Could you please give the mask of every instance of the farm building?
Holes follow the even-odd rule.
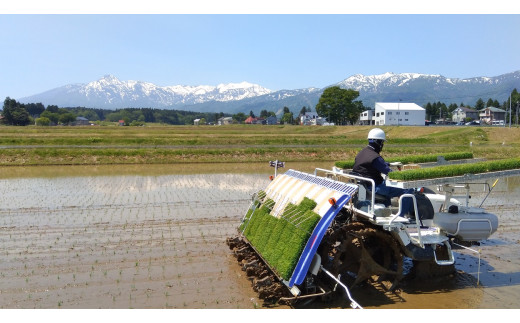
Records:
[[[414,103],[410,103],[398,102],[399,103],[376,102],[374,112],[375,114],[373,118],[375,125],[408,125],[406,126],[415,125],[425,125],[425,109]]]
[[[83,117],[77,117],[76,120],[75,125],[90,125],[90,123],[88,119]]]

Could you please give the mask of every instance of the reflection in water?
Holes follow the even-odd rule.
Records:
[[[149,176],[156,176],[170,174],[197,174],[236,173],[243,174],[247,173],[266,174],[274,174],[274,168],[270,167],[266,161],[261,163],[207,163],[173,164],[105,165],[96,165],[36,166],[14,166],[0,167],[0,178],[20,178],[43,177],[47,178],[58,177],[95,176],[132,175]],[[307,172],[313,172],[315,168],[323,168],[330,169],[334,162],[319,162],[315,163],[303,162],[287,162],[285,169],[279,169],[279,172],[283,172],[287,169],[291,168]]]

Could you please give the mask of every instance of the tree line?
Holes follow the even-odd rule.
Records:
[[[433,122],[440,119],[451,119],[454,110],[460,107],[464,107],[478,111],[489,107],[493,107],[501,109],[507,112],[506,115],[506,121],[509,121],[509,111],[511,114],[511,119],[512,123],[518,123],[517,117],[520,107],[520,93],[515,89],[514,89],[507,100],[500,104],[498,100],[490,98],[485,102],[482,98],[478,99],[473,106],[462,103],[458,104],[454,103],[447,105],[441,102],[428,102],[424,107],[427,119]]]
[[[24,104],[8,97],[4,100],[3,109],[1,112],[1,123],[8,125],[24,126],[32,124],[44,126],[49,125],[70,125],[76,122],[77,117],[82,117],[94,123],[111,122],[116,122],[123,121],[125,125],[142,125],[146,123],[160,123],[174,125],[184,125],[193,124],[194,119],[204,119],[211,123],[216,123],[219,118],[230,116],[232,114],[218,113],[206,113],[176,110],[168,110],[152,108],[130,108],[111,110],[81,107],[69,107],[61,108],[55,105],[50,105],[46,107],[41,103],[34,103]]]
[[[221,112],[215,113],[210,112],[206,113],[178,110],[172,110],[152,108],[130,108],[111,110],[81,107],[72,107],[60,108],[55,105],[50,105],[46,107],[41,103],[34,103],[24,104],[8,97],[4,101],[3,109],[1,113],[2,118],[1,123],[8,125],[24,126],[32,124],[41,126],[60,125],[71,125],[75,123],[77,117],[82,117],[93,123],[100,124],[103,122],[118,122],[123,121],[125,125],[134,126],[144,125],[146,123],[157,123],[173,125],[192,125],[195,119],[201,119],[200,124],[217,124],[219,119],[226,117],[232,117],[234,123],[243,123],[249,117],[257,118],[252,110],[248,115],[242,112],[231,114]],[[281,124],[298,124],[299,120],[288,107],[284,106],[282,116],[279,120]],[[260,113],[259,117],[264,119],[271,116],[276,116],[275,112],[264,109]],[[311,107],[303,107],[300,111],[299,116],[311,111]]]
[[[49,125],[64,125],[73,124],[77,117],[82,117],[92,122],[99,123],[104,121],[111,122],[123,121],[125,125],[142,125],[146,123],[159,123],[175,125],[191,125],[195,119],[200,119],[202,124],[216,124],[221,117],[232,117],[234,123],[242,123],[249,117],[256,117],[252,110],[247,116],[243,111],[235,114],[215,113],[205,113],[176,110],[167,110],[152,108],[129,108],[113,110],[79,107],[72,107],[60,108],[54,105],[45,106],[41,103],[22,104],[13,99],[7,97],[4,102],[1,121],[5,124],[22,126],[32,124],[44,126]],[[342,89],[336,86],[325,90],[315,108],[318,115],[338,125],[353,124],[357,121],[361,112],[366,110],[361,101],[354,101],[359,95],[358,91]],[[286,106],[284,106],[278,123],[285,124],[299,124],[299,117],[311,111],[310,107],[303,106],[297,116]],[[270,116],[276,116],[275,112],[263,109],[260,113],[259,117],[264,119]]]

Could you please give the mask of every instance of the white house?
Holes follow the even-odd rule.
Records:
[[[359,124],[362,125],[374,125],[374,110],[365,110],[367,111],[363,111],[360,115],[360,120]]]
[[[311,125],[312,120],[317,118],[319,117],[317,113],[315,112],[305,112],[305,114],[300,116],[300,124],[303,125]]]
[[[452,111],[452,121],[457,122],[466,122],[466,119],[476,120],[479,119],[479,112],[476,110],[469,108],[461,106]]]
[[[303,125],[324,125],[326,122],[325,118],[319,117],[317,113],[315,112],[306,112],[304,116],[303,114],[300,119],[300,124]]]
[[[375,114],[373,118],[375,125],[408,125],[406,126],[415,125],[425,125],[425,109],[414,103],[403,103],[405,102],[390,103],[376,102],[374,112]]]
[[[219,126],[220,125],[225,125],[232,124],[232,120],[233,121],[232,117],[221,117],[223,118],[219,118],[217,122]]]

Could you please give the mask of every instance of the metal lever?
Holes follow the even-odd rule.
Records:
[[[499,180],[500,179],[496,179],[496,180],[489,190],[487,194],[484,199],[479,206],[479,208],[481,208],[483,204],[495,186]]]

